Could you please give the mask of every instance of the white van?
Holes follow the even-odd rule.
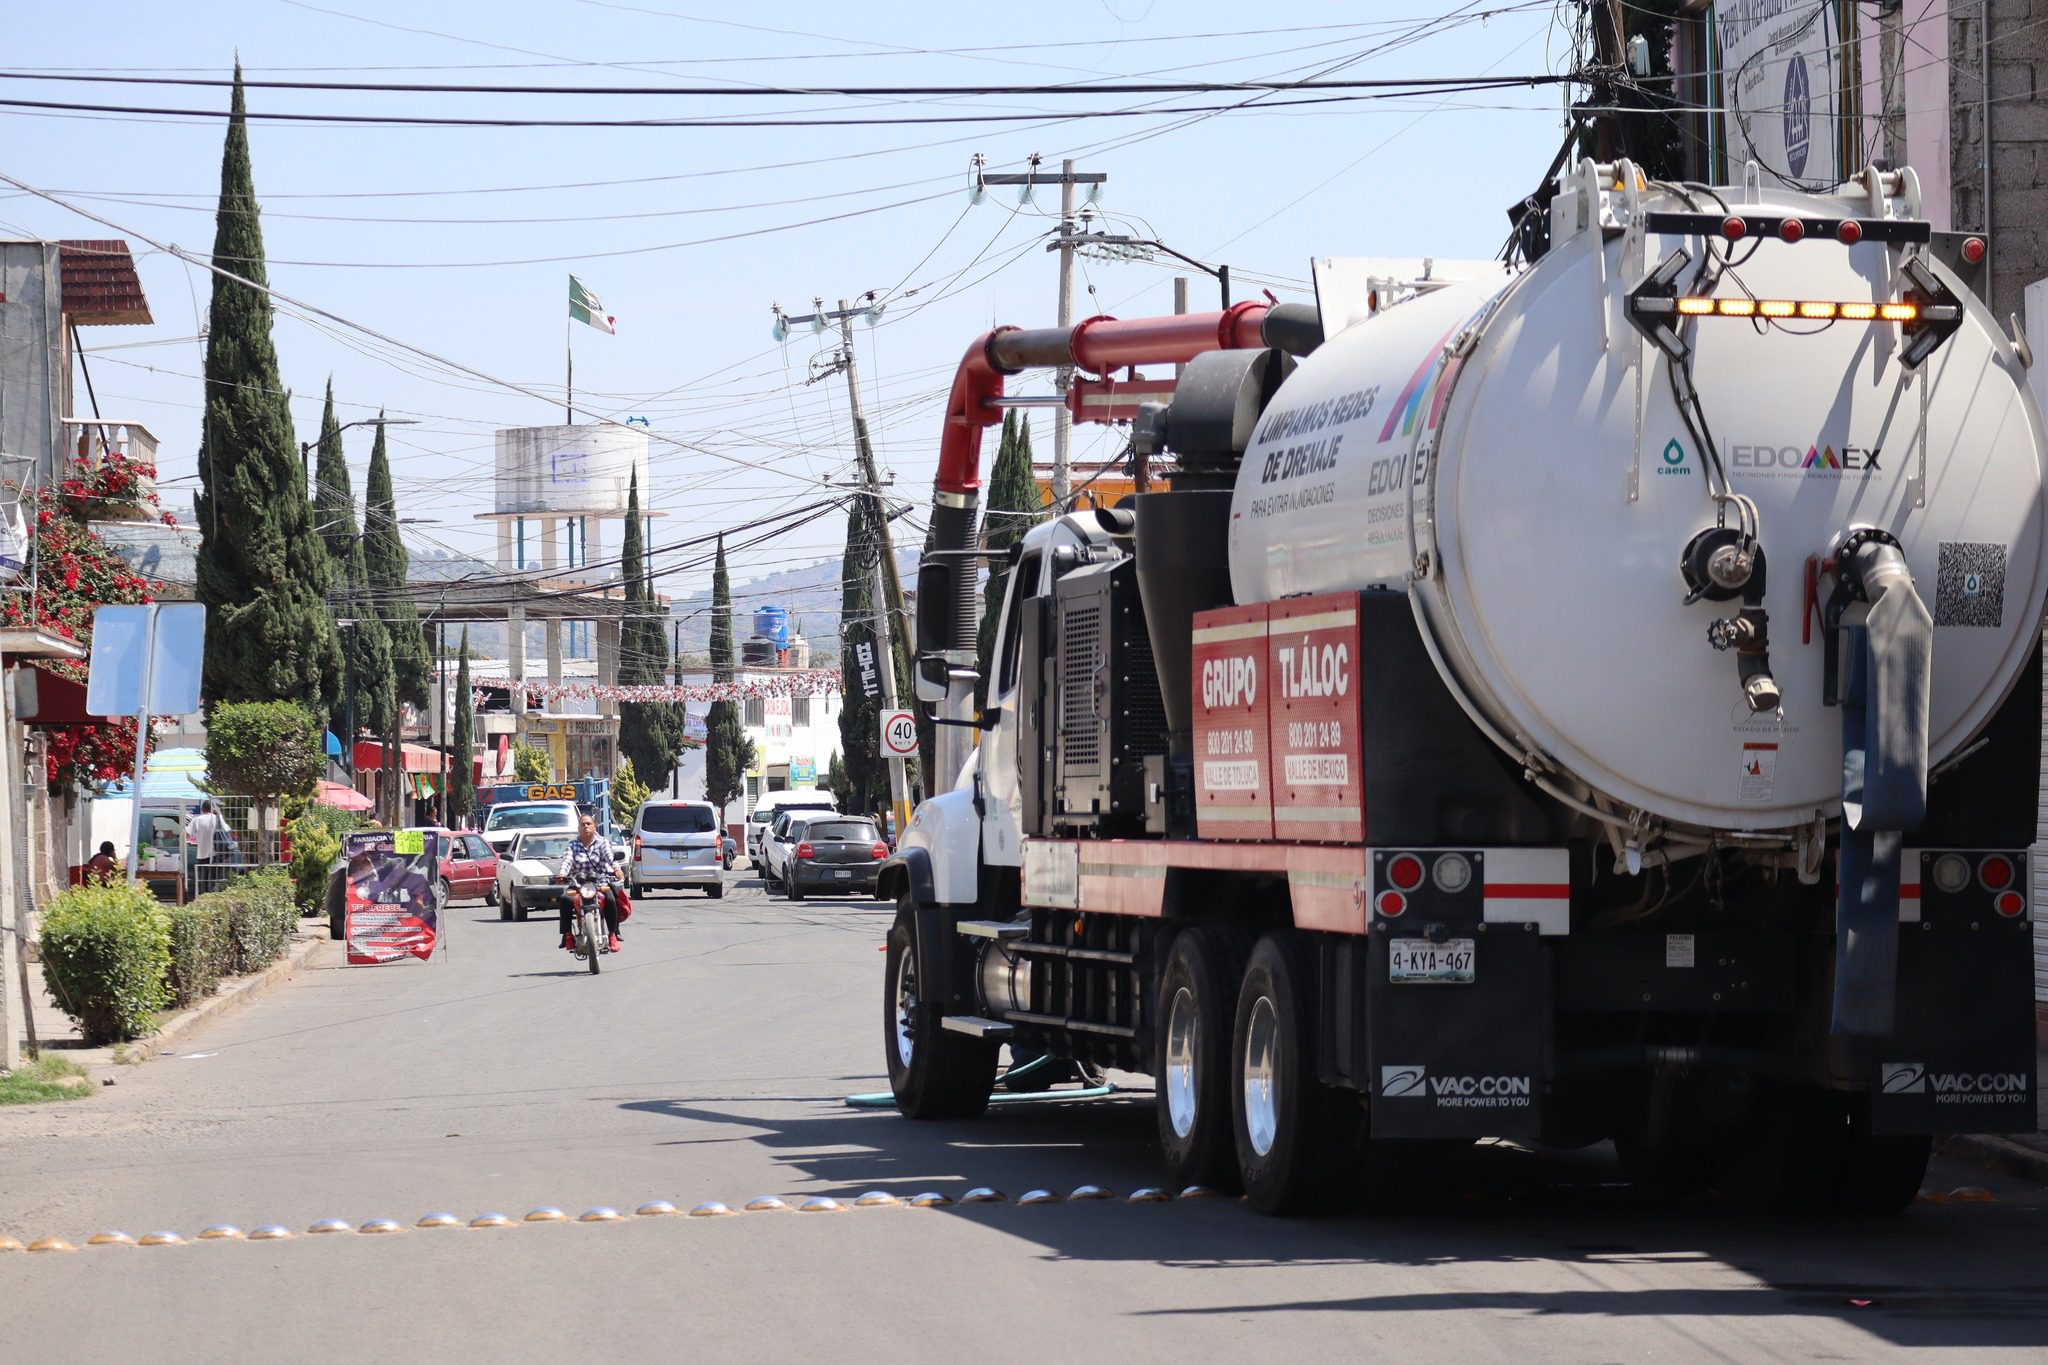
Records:
[[[634,823],[629,878],[630,895],[638,899],[648,887],[702,888],[711,899],[723,897],[722,835],[716,810],[709,802],[650,797],[641,804]]]
[[[761,866],[762,854],[761,841],[773,816],[782,810],[809,810],[837,813],[839,808],[834,793],[814,788],[770,792],[763,795],[748,816],[746,824],[746,840],[749,859],[757,869]]]

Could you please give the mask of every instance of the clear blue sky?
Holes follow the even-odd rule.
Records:
[[[1042,243],[1056,221],[1056,188],[1020,210],[1014,190],[968,206],[969,156],[1015,171],[1031,151],[1109,173],[1101,219],[1234,269],[1238,288],[1304,298],[1312,255],[1489,256],[1504,237],[1506,203],[1534,183],[1562,135],[1557,88],[1218,115],[1054,121],[1062,110],[1223,102],[1203,95],[912,99],[788,96],[735,100],[252,91],[251,109],[541,117],[913,117],[945,112],[1046,113],[1043,123],[768,129],[454,129],[252,124],[251,141],[274,287],[487,373],[560,393],[568,273],[576,272],[620,319],[617,337],[576,329],[578,398],[616,417],[641,416],[681,445],[656,442],[650,501],[668,514],[657,544],[819,497],[815,480],[846,476],[850,447],[843,382],[803,383],[825,337],[769,338],[771,301],[795,312],[874,288],[892,296],[881,327],[860,330],[860,361],[883,462],[920,507],[927,497],[945,388],[965,344],[992,322],[1051,323],[1057,270]],[[424,5],[383,0],[216,0],[186,7],[107,0],[90,13],[38,5],[9,16],[7,67],[225,76],[238,49],[250,78],[562,84],[1013,84],[1060,81],[1293,79],[1342,63],[1348,78],[1545,73],[1569,63],[1569,42],[1549,0],[1480,0],[1434,34],[1415,31],[1457,0],[1390,0],[1374,5],[1126,0],[1016,7],[953,3],[708,5],[688,1],[502,0]],[[414,541],[489,556],[492,430],[559,421],[560,410],[329,327],[279,315],[276,340],[302,439],[316,435],[322,389],[331,374],[344,421],[384,408],[421,424],[392,430],[401,515],[429,519]],[[0,169],[168,243],[210,250],[222,123],[5,112]],[[86,331],[102,408],[157,431],[169,505],[185,510],[194,475],[206,274],[136,244],[156,326]],[[1076,315],[1170,312],[1171,264],[1091,262],[1078,273]],[[225,108],[225,90],[4,81],[4,96],[89,103]],[[844,519],[836,515],[734,559],[736,580],[840,551]],[[55,238],[113,234],[59,207],[0,193],[0,235]],[[1076,458],[1122,448],[1098,428],[1082,428]],[[708,573],[678,572],[660,584],[670,594],[700,589]],[[347,435],[359,486],[371,433]],[[1195,275],[1194,306],[1213,306],[1214,283]]]

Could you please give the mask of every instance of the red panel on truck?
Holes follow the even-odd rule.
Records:
[[[1364,842],[1365,822],[1358,680],[1359,634],[1357,594],[1349,592],[1283,600],[1270,604],[1268,633],[1274,836],[1284,841]]]
[[[1193,732],[1198,834],[1204,838],[1271,840],[1274,836],[1268,710],[1270,690],[1267,651],[1267,603],[1197,612],[1193,624]]]

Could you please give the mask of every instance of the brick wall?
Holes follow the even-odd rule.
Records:
[[[2048,276],[2048,0],[1956,0],[1950,6],[1949,28],[1951,117],[1949,132],[1953,179],[1953,223],[1958,230],[1987,231],[1991,244],[1992,275],[1988,300],[1998,316],[2023,311],[2025,286]],[[1983,148],[1987,121],[1990,140],[1990,223],[1985,222],[1985,166]],[[1990,37],[1989,105],[1984,104],[1983,35],[1988,21]]]

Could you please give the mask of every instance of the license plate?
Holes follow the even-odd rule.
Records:
[[[852,872],[849,870],[838,870],[834,872],[834,877],[843,879],[852,877]]]
[[[1396,984],[1470,984],[1476,980],[1475,940],[1471,939],[1449,939],[1439,943],[1425,940],[1403,938],[1390,941],[1389,981]]]

